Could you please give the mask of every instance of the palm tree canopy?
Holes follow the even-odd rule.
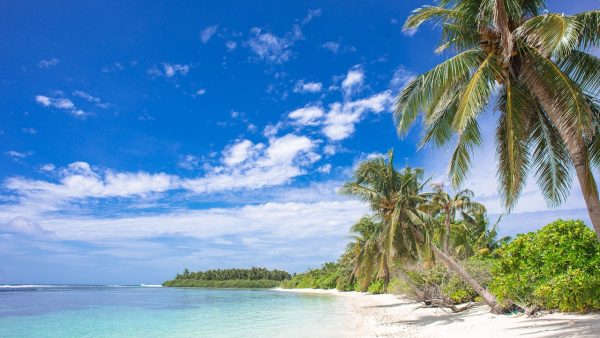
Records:
[[[424,129],[420,146],[432,143],[439,146],[454,141],[455,145],[449,166],[450,181],[456,187],[460,187],[468,174],[474,149],[482,145],[482,137],[478,122],[479,114],[489,108],[497,112],[496,144],[498,163],[499,188],[507,209],[513,208],[524,187],[529,172],[533,172],[549,205],[554,206],[563,203],[571,189],[573,161],[569,154],[564,135],[575,140],[584,155],[582,160],[588,168],[600,168],[600,59],[588,53],[589,49],[600,46],[600,10],[573,15],[545,13],[545,0],[441,0],[437,6],[426,6],[415,10],[405,23],[404,29],[415,29],[427,22],[441,28],[442,33],[437,52],[452,51],[454,55],[429,71],[415,78],[398,95],[395,112],[396,127],[400,135],[405,135],[419,115],[423,115]],[[561,114],[558,119],[553,119],[540,103],[539,93],[534,93],[532,86],[541,86]],[[584,191],[597,195],[592,170],[588,169]]]

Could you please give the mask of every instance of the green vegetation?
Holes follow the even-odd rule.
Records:
[[[581,221],[568,221],[558,220],[537,231],[517,236],[515,240],[503,246],[498,252],[498,258],[494,263],[494,278],[491,287],[501,301],[512,301],[521,303],[529,307],[533,306],[548,309],[559,309],[563,311],[582,311],[600,309],[600,246],[591,230]]]
[[[202,272],[190,272],[186,268],[182,274],[177,274],[175,279],[164,282],[162,286],[173,287],[198,287],[221,288],[271,288],[279,286],[281,282],[291,278],[290,274],[284,271],[278,270],[270,270],[254,267],[250,269],[225,269],[209,270]]]
[[[281,282],[273,280],[243,280],[206,280],[184,279],[181,280],[172,280],[163,283],[163,286],[170,287],[189,287],[212,288],[271,288],[278,287]]]
[[[345,279],[341,278],[344,274],[342,265],[337,263],[329,262],[324,264],[320,269],[312,269],[304,273],[298,274],[294,276],[290,279],[281,283],[281,287],[290,289],[293,288],[308,288],[329,289],[333,289],[337,288],[344,291],[349,291],[354,289],[343,285],[340,283]]]
[[[399,94],[395,111],[396,128],[400,135],[406,135],[421,113],[424,124],[421,145],[445,146],[449,143],[455,143],[449,166],[450,181],[456,189],[465,181],[471,165],[473,150],[482,145],[483,141],[478,122],[482,112],[492,108],[497,116],[496,147],[498,166],[499,189],[508,210],[514,207],[527,181],[528,173],[533,173],[541,190],[549,205],[554,206],[563,202],[571,191],[572,171],[576,173],[597,237],[600,242],[600,200],[593,172],[600,164],[600,59],[588,52],[600,46],[600,10],[571,15],[547,13],[544,0],[443,0],[435,5],[418,8],[407,20],[403,28],[415,30],[426,22],[442,30],[442,37],[436,52],[447,51],[455,55],[408,83]]]
[[[295,276],[281,285],[286,288],[335,288],[345,291],[354,290],[374,293],[395,292],[404,294],[430,305],[447,307],[455,311],[462,311],[470,306],[457,307],[462,303],[484,301],[495,313],[519,308],[523,310],[558,309],[565,311],[582,311],[600,309],[600,245],[596,240],[593,232],[580,221],[556,221],[537,232],[518,236],[513,242],[508,238],[498,239],[496,225],[490,226],[484,205],[472,200],[472,193],[465,189],[452,197],[439,185],[434,185],[431,192],[424,192],[426,182],[421,169],[404,168],[398,172],[393,165],[393,152],[389,151],[388,159],[375,158],[358,165],[352,181],[342,187],[342,193],[359,197],[371,207],[372,214],[363,217],[351,227],[351,241],[338,261]]]

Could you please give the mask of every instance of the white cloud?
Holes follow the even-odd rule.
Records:
[[[196,95],[204,95],[206,93],[206,89],[199,89],[196,91]]]
[[[322,166],[321,166],[318,168],[317,169],[318,172],[326,174],[330,173],[331,169],[332,169],[332,165],[330,164],[326,164]]]
[[[232,40],[229,40],[225,42],[225,45],[228,51],[232,51],[236,49],[237,48],[237,44],[236,42]]]
[[[394,73],[390,82],[390,87],[394,90],[398,90],[402,89],[405,85],[413,79],[415,78],[415,73],[412,72],[407,70],[402,66],[399,66]]]
[[[297,109],[288,114],[288,117],[293,120],[295,124],[307,126],[312,126],[320,124],[320,119],[324,116],[324,112],[322,108],[317,106],[308,106],[298,109]]]
[[[358,91],[362,85],[364,81],[364,71],[360,66],[356,66],[352,68],[354,69],[349,70],[345,78],[342,82],[342,88],[347,96],[351,95],[354,92]]]
[[[338,42],[328,41],[330,42],[326,42],[321,46],[324,48],[334,53],[338,53],[338,52],[340,48],[340,44]]]
[[[163,63],[162,68],[155,66],[151,68],[147,71],[149,75],[156,77],[162,77],[171,78],[177,75],[185,75],[190,71],[190,66],[186,64],[179,64]]]
[[[247,140],[243,140],[225,149],[223,153],[223,161],[225,165],[229,166],[233,166],[245,161],[247,159],[255,152],[261,149],[263,146],[262,144],[254,145],[251,141]]]
[[[351,136],[355,130],[355,126],[363,117],[365,113],[370,112],[379,113],[389,108],[393,100],[392,92],[388,90],[364,99],[354,101],[342,102],[344,103],[337,102],[330,105],[330,110],[327,112],[324,123],[323,132],[329,139],[336,141],[342,140]]]
[[[77,117],[84,118],[92,114],[77,108],[71,100],[67,98],[59,97],[54,98],[42,95],[38,95],[34,98],[36,102],[45,107],[52,107],[58,109],[67,111],[70,114]]]
[[[32,155],[32,152],[21,152],[13,150],[12,150],[5,152],[5,155],[10,157],[16,160],[25,158]]]
[[[163,192],[176,187],[177,178],[163,173],[153,174],[142,172],[133,173],[125,172],[114,172],[109,170],[102,172],[95,170],[86,162],[74,162],[60,172],[60,181],[56,183],[32,180],[16,177],[9,178],[5,182],[5,187],[27,198],[52,200],[58,203],[62,201],[73,199],[142,196],[152,193]]]
[[[51,58],[49,59],[44,59],[40,61],[39,60],[38,67],[41,68],[49,68],[55,66],[59,63],[59,60],[56,58]]]
[[[327,145],[323,147],[323,153],[327,155],[331,156],[336,154],[336,147],[333,145]]]
[[[211,38],[217,31],[218,27],[218,25],[211,25],[213,26],[209,26],[202,30],[202,31],[200,34],[200,39],[203,43],[207,43]]]
[[[200,158],[196,156],[191,154],[188,154],[181,157],[177,164],[180,167],[187,170],[191,170],[199,168]]]
[[[305,92],[313,93],[320,92],[322,89],[322,83],[318,82],[305,82],[301,80],[296,83],[296,84],[294,88],[294,92],[307,93]]]
[[[283,37],[279,37],[271,33],[263,32],[261,28],[255,27],[251,29],[251,38],[247,41],[250,48],[261,60],[272,63],[283,63],[289,60],[292,54],[291,47],[297,38],[294,34],[288,35]]]
[[[302,19],[299,24],[294,24],[291,31],[287,32],[282,37],[270,32],[266,32],[263,28],[257,27],[253,27],[250,31],[250,37],[246,44],[259,60],[269,63],[280,64],[288,61],[293,56],[292,47],[297,41],[304,38],[302,30],[303,26],[311,21],[316,17],[321,15],[321,10],[309,10],[307,16]]]
[[[26,134],[30,134],[32,135],[37,133],[37,130],[34,128],[22,128],[22,132]]]
[[[49,163],[42,165],[40,168],[41,171],[49,172],[54,170],[55,169],[55,165],[51,163]]]
[[[60,215],[45,217],[38,215],[13,221],[15,231],[51,232],[56,240],[102,241],[143,239],[160,236],[185,236],[204,239],[216,239],[234,235],[266,241],[296,240],[327,237],[340,238],[341,246],[350,226],[367,211],[363,203],[356,201],[321,201],[313,203],[288,202],[284,203],[273,202],[236,208],[214,208],[202,210],[187,210],[153,215],[103,218],[71,217]],[[4,220],[7,215],[1,214],[0,224],[12,220],[19,216]]]
[[[291,179],[305,173],[304,168],[319,160],[320,156],[312,151],[316,146],[315,142],[306,137],[288,134],[279,138],[270,138],[268,147],[261,143],[255,144],[248,140],[240,140],[224,150],[222,160],[225,166],[215,168],[209,173],[203,177],[195,179],[189,179],[182,181],[182,187],[197,193],[207,193],[232,190],[247,189],[256,189],[288,183]]]

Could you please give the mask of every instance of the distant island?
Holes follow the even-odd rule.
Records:
[[[177,274],[174,279],[164,282],[162,285],[166,287],[192,287],[215,288],[271,288],[278,287],[283,281],[288,280],[292,277],[288,272],[279,270],[270,270],[263,268],[253,267],[249,269],[218,269],[203,271],[191,272],[186,268],[181,274]]]

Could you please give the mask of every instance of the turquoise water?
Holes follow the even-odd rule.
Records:
[[[262,290],[191,289],[146,287],[86,286],[58,286],[0,287],[0,337],[244,337],[336,337],[348,335],[351,318],[350,310],[340,298],[328,295],[301,294]]]

